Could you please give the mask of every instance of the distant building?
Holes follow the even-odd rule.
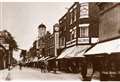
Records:
[[[47,46],[49,49],[49,56],[52,57],[57,57],[58,56],[59,48],[59,24],[55,23],[57,24],[53,25],[53,34],[51,34],[47,39],[46,37],[47,45],[49,46]]]
[[[49,48],[51,44],[50,42],[50,38],[51,34],[49,31],[47,31],[45,36],[44,37],[45,41],[44,39],[45,43],[45,55],[43,56],[47,57],[50,56],[50,48]]]
[[[50,34],[52,35],[49,37],[49,51],[50,49],[49,55],[50,57],[54,57],[55,55],[55,43],[54,38],[54,34]]]
[[[44,24],[40,24],[38,27],[38,41],[36,43],[37,47],[36,45],[37,48],[36,48],[38,52],[39,56],[44,56],[45,54],[45,43],[46,45],[45,40],[46,30],[46,26]]]
[[[46,32],[46,26],[44,24],[40,24],[38,27],[38,37],[39,39],[45,36]]]

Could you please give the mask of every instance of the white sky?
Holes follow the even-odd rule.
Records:
[[[37,28],[39,24],[44,23],[49,31],[52,32],[53,28],[53,25],[58,22],[58,20],[68,11],[64,8],[68,7],[68,8],[74,3],[72,2],[5,2],[3,3],[4,2],[0,3],[0,26],[1,30],[3,29],[7,29],[13,36],[17,42],[20,48],[25,49],[29,49],[31,47],[34,40],[37,39]]]
[[[39,24],[44,23],[47,27],[47,31],[48,29],[51,33],[53,29],[52,28],[53,25],[58,22],[58,20],[68,11],[64,8],[68,7],[69,8],[73,3],[73,1],[88,2],[95,2],[93,1],[100,2],[98,1],[104,2],[108,2],[108,0],[58,0],[50,0],[52,2],[48,2],[49,0],[0,0],[0,30],[5,29],[7,29],[14,37],[17,42],[19,47],[23,49],[29,49],[31,47],[34,40],[37,39],[37,28]],[[109,0],[109,1],[113,2],[117,1],[119,2],[120,0]],[[10,1],[12,2],[7,2]],[[22,1],[24,2],[21,2]],[[25,2],[26,1],[28,2]],[[30,1],[32,2],[29,2]],[[35,1],[37,2],[34,2]]]

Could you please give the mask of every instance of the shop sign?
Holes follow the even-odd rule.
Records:
[[[84,43],[89,43],[89,38],[78,38],[78,43],[81,43],[79,44]]]

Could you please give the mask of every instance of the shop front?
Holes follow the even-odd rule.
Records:
[[[80,46],[82,45],[79,45],[71,47],[65,49],[58,57],[59,58],[57,58],[60,63],[59,64],[61,72],[62,71],[74,73],[80,73],[82,69],[83,62],[85,61],[85,58],[83,54],[87,51],[88,48],[90,48],[90,45],[84,45]]]
[[[85,53],[85,55],[88,63],[89,62],[91,64],[92,64],[93,73],[91,73],[91,78],[97,70],[98,73],[99,71],[100,77],[100,79],[106,81],[110,80],[108,81],[118,80],[116,81],[120,80],[120,62],[119,64],[120,58],[120,38],[116,38],[118,39],[108,40],[110,41],[101,42],[95,45],[95,46]]]
[[[57,70],[57,65],[56,64],[57,60],[56,62],[56,57],[51,57],[46,60],[48,63],[48,72]]]

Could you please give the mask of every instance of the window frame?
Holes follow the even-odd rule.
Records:
[[[88,18],[89,16],[89,3],[81,3],[80,6],[80,18]]]
[[[81,24],[79,25],[80,33],[79,32],[80,36],[78,37],[82,37],[80,38],[85,37],[89,37],[89,24]],[[84,33],[83,31],[84,28]]]

